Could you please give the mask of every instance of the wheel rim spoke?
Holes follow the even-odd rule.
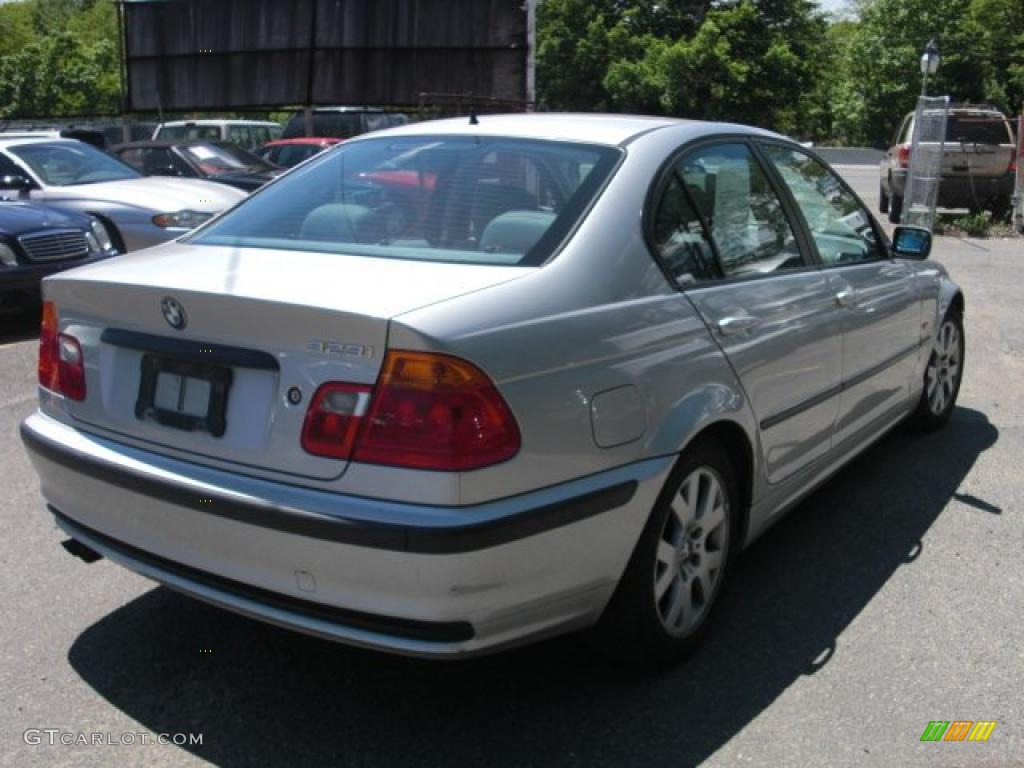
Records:
[[[722,559],[722,551],[707,551],[702,557],[702,565],[708,573],[717,572],[720,567]]]
[[[655,592],[656,600],[660,601],[664,596],[666,592],[678,578],[677,572],[672,568],[667,568],[656,582],[655,587]]]
[[[676,548],[668,541],[662,539],[658,545],[657,556],[658,562],[664,565],[668,568],[672,568],[675,564]]]
[[[685,618],[686,609],[690,594],[686,584],[678,582],[672,594],[668,609],[664,619],[666,624],[669,628],[676,629],[680,628],[681,620]]]

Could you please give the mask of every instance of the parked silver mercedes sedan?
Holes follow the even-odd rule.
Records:
[[[684,654],[703,635],[734,556],[809,492],[905,418],[932,429],[950,418],[964,364],[963,295],[941,266],[926,260],[932,244],[928,231],[901,227],[891,242],[843,180],[805,148],[775,134],[739,126],[640,117],[539,114],[420,123],[345,142],[268,185],[240,205],[179,241],[46,279],[39,368],[40,408],[21,427],[47,503],[73,552],[88,561],[101,555],[192,596],[262,620],[348,643],[426,657],[460,657],[588,626],[597,645],[620,656],[667,663]]]

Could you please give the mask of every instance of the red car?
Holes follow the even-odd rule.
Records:
[[[338,138],[327,138],[304,137],[270,141],[253,153],[265,161],[280,167],[289,168],[302,162],[324,150],[342,141]]]

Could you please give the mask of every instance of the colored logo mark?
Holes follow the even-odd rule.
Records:
[[[920,741],[924,742],[945,741],[976,741],[983,742],[988,740],[997,724],[997,721],[930,721],[922,734]]]

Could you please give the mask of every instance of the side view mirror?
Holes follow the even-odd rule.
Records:
[[[26,176],[12,174],[0,176],[0,189],[12,189],[22,191],[30,189],[31,183]]]
[[[893,252],[897,257],[916,260],[923,260],[928,258],[932,247],[932,233],[924,228],[899,226],[895,229],[893,239]]]

